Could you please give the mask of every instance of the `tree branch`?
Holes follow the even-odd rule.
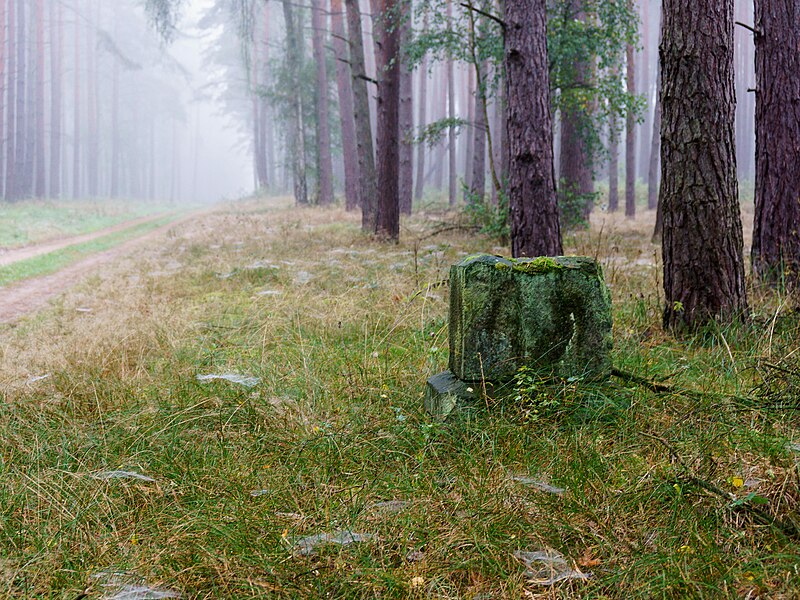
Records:
[[[477,8],[468,3],[460,3],[461,6],[479,14],[497,23],[505,30],[507,26],[503,20],[496,16],[484,11]]]

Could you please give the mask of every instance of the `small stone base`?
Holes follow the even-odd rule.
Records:
[[[473,401],[478,397],[471,386],[457,379],[451,371],[446,371],[430,377],[427,381],[424,404],[428,413],[437,420],[444,420],[462,405]]]

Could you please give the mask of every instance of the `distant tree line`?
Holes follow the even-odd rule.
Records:
[[[0,0],[0,197],[9,202],[30,198],[98,197],[173,198],[179,196],[181,133],[185,118],[179,95],[172,82],[180,73],[180,66],[158,49],[160,44],[135,3],[123,0]]]

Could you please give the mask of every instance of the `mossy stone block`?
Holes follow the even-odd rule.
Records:
[[[426,387],[424,404],[427,411],[430,415],[439,420],[444,420],[464,404],[475,400],[476,396],[472,388],[460,380],[450,371],[445,371],[429,378]]]
[[[546,377],[583,377],[596,379],[607,377],[611,370],[612,323],[610,295],[599,264],[594,259],[579,257],[544,257],[532,259],[507,259],[486,255],[470,256],[451,268],[450,327],[450,368],[457,378],[470,382],[484,380],[494,382],[508,381],[523,364]]]

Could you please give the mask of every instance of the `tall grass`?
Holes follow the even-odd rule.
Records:
[[[234,205],[179,228],[175,236],[86,283],[50,310],[0,331],[0,595],[10,597],[101,597],[113,572],[194,598],[509,598],[796,597],[799,540],[785,524],[797,523],[797,420],[795,414],[748,403],[761,360],[777,361],[797,349],[798,317],[768,292],[754,298],[753,325],[711,328],[691,338],[675,339],[659,330],[658,263],[645,226],[614,220],[568,239],[568,250],[600,257],[613,290],[617,368],[670,387],[668,394],[618,379],[588,388],[572,381],[538,390],[554,399],[552,411],[536,415],[525,405],[498,398],[446,423],[433,422],[422,410],[421,394],[426,377],[447,367],[447,271],[463,253],[494,250],[492,241],[454,230],[427,237],[453,215],[426,213],[406,222],[399,246],[381,246],[361,236],[356,219],[337,210],[303,209],[257,201]],[[543,587],[530,583],[515,550],[555,549],[592,578]],[[310,556],[299,553],[297,541],[310,535],[343,531],[375,536],[353,545],[322,544]],[[196,375],[239,373],[261,379],[252,389],[223,381],[198,382]],[[94,479],[93,475],[118,468],[155,479]],[[565,489],[560,496],[523,483],[521,475]]]

